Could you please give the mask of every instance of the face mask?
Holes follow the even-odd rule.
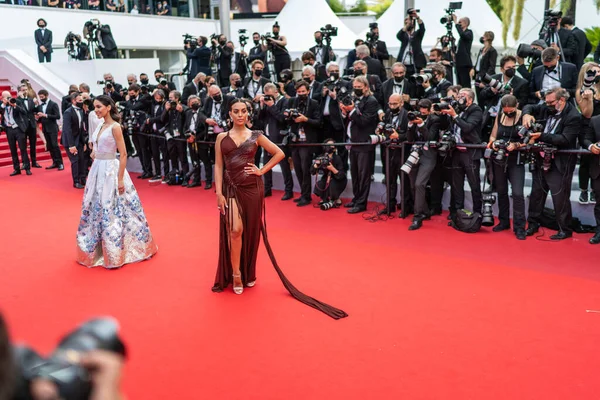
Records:
[[[130,86],[134,84],[134,82],[128,82],[129,87]]]
[[[304,68],[305,67],[308,66],[311,66],[311,64],[307,62],[308,63],[303,63]]]
[[[358,97],[362,97],[363,95],[363,89],[354,89],[354,94]]]
[[[517,71],[513,68],[510,68],[505,71],[505,75],[510,78],[514,77],[516,72]]]
[[[399,107],[397,108],[390,108],[391,113],[395,115],[399,113],[400,112],[400,108]]]
[[[335,80],[339,79],[339,74],[338,72],[334,72],[330,74],[330,77],[334,79]]]
[[[323,40],[319,38],[316,38],[315,40],[316,44],[320,45],[321,44]]]
[[[297,95],[298,98],[300,102],[303,102],[307,100],[308,99],[308,95],[304,94],[306,95]]]
[[[508,112],[504,114],[509,118],[514,118],[516,115],[517,114],[516,111],[511,111],[513,112]]]
[[[394,81],[397,83],[402,83],[404,79],[404,76],[394,76]]]
[[[335,147],[328,147],[326,150],[327,153],[329,154],[333,154],[335,151]]]
[[[363,75],[363,74],[362,70],[358,69],[360,70],[354,70],[354,76],[357,77]]]
[[[150,82],[149,81],[148,79],[144,79],[140,81],[142,84],[142,85],[146,85]]]
[[[556,107],[556,103],[555,105],[548,105],[547,103],[546,108],[547,110],[549,115],[554,115],[558,113],[558,111]]]
[[[200,104],[198,103],[193,103],[191,106],[192,109],[196,111],[197,110],[200,108]]]
[[[77,102],[75,103],[76,107],[81,108],[82,108],[84,103],[82,102]]]
[[[277,32],[273,32],[273,37],[277,38],[279,35],[279,33]]]
[[[259,45],[260,44],[260,40],[254,40],[254,44],[257,45]]]
[[[222,95],[215,95],[213,98],[214,101],[217,102],[217,103],[222,101]]]
[[[479,37],[481,38],[479,40],[481,44],[484,44],[485,42],[483,37]]]
[[[236,81],[234,81],[233,85],[234,87],[239,88],[242,86],[242,82],[238,80]]]
[[[437,62],[436,59],[430,58],[429,61],[430,63],[434,63]]]
[[[312,81],[310,77],[307,77],[302,79],[309,84],[311,84]]]
[[[256,71],[255,69],[254,75],[257,77],[261,77],[263,72],[263,70],[261,69],[257,69]]]
[[[45,25],[39,25],[39,28],[43,29],[44,27],[45,29]]]
[[[226,44],[226,41],[219,41],[219,43],[222,47],[223,46]]]

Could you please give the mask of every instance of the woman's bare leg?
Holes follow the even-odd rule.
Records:
[[[230,230],[231,248],[230,246],[231,263],[234,277],[233,280],[233,284],[234,288],[239,287],[243,287],[243,285],[240,273],[240,262],[242,245],[243,223],[239,211],[237,202],[233,199],[228,202],[230,210],[225,211],[229,213],[232,218],[230,225]]]

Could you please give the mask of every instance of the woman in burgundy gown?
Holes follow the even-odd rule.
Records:
[[[284,158],[284,152],[259,131],[251,131],[245,127],[249,119],[249,111],[252,107],[248,100],[234,99],[230,104],[230,117],[233,122],[233,128],[229,131],[218,135],[216,142],[216,151],[215,180],[218,206],[220,213],[220,238],[218,267],[213,292],[221,292],[232,282],[235,294],[243,294],[244,287],[253,287],[256,281],[256,262],[261,233],[270,259],[284,285],[291,295],[300,301],[319,310],[336,319],[348,316],[345,312],[321,302],[298,291],[287,279],[278,266],[268,241],[264,216],[264,189],[261,175],[270,170]],[[260,170],[253,162],[259,145],[272,155],[271,160]]]

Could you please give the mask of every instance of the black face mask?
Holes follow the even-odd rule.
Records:
[[[306,77],[308,78],[304,78],[302,79],[310,85],[312,81],[310,77]]]
[[[44,27],[45,29],[45,25],[39,25],[39,28],[43,29]]]
[[[517,71],[513,68],[509,68],[511,69],[507,69],[505,72],[506,77],[511,78],[515,76],[516,72]]]
[[[363,71],[359,69],[360,70],[354,70],[354,76],[357,77],[363,75]]]
[[[149,81],[148,79],[143,79],[139,81],[142,83],[140,84],[146,85],[150,82]]]
[[[517,114],[516,111],[511,111],[513,112],[509,112],[505,113],[506,117],[510,118],[514,118],[516,115]]]
[[[226,45],[226,41],[219,41],[219,44],[222,46]]]
[[[254,44],[258,46],[260,44],[260,40],[254,40]]]
[[[338,72],[334,72],[330,74],[330,77],[334,79],[334,80],[338,80],[339,78],[339,74]]]
[[[333,146],[329,147],[326,148],[326,153],[329,154],[333,154],[335,151],[335,147]]]
[[[233,82],[233,86],[237,88],[243,87],[242,86],[242,82],[239,80],[237,80]]]
[[[277,38],[279,35],[279,33],[277,32],[273,32],[273,37]]]
[[[257,77],[261,77],[263,72],[263,70],[262,69],[258,69],[254,71],[254,75]]]
[[[193,103],[191,106],[192,109],[196,111],[200,108],[200,104],[198,103]]]
[[[364,89],[352,89],[354,90],[354,94],[358,97],[362,97],[364,93],[363,90]]]
[[[481,44],[484,44],[485,42],[483,37],[479,37],[481,38],[479,40]]]
[[[158,76],[157,78],[156,76],[156,81],[160,83],[161,80],[165,78],[162,76]]]
[[[546,104],[546,108],[549,115],[556,115],[558,113],[558,109],[556,108],[556,104],[552,105],[550,105]]]
[[[391,113],[395,115],[398,114],[399,114],[400,110],[400,107],[396,108],[390,108]]]
[[[218,103],[222,101],[222,95],[215,95],[213,98],[214,101]]]
[[[82,108],[84,103],[82,102],[76,102],[75,105],[76,107],[81,108]]]
[[[308,98],[308,95],[297,95],[298,100],[301,102],[306,102]]]
[[[434,63],[438,61],[432,58],[430,58],[429,61],[430,63]]]
[[[322,43],[323,39],[319,38],[316,38],[315,41],[317,45],[323,44]]]
[[[402,83],[404,79],[404,76],[394,76],[394,81],[397,83]]]

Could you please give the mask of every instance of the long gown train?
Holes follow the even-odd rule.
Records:
[[[343,318],[348,316],[345,312],[306,295],[298,290],[284,275],[276,260],[268,239],[264,203],[264,189],[262,179],[255,175],[247,175],[244,170],[248,163],[253,163],[255,154],[258,148],[256,141],[263,132],[253,131],[251,137],[245,142],[238,146],[228,134],[221,142],[221,150],[224,162],[223,193],[229,205],[225,215],[221,215],[220,224],[219,255],[218,266],[214,285],[212,291],[221,293],[232,281],[232,268],[230,256],[230,246],[229,225],[233,219],[233,212],[232,201],[236,203],[243,225],[240,270],[244,286],[256,279],[256,262],[261,234],[270,259],[284,286],[294,298],[312,307],[321,311],[335,319]]]

